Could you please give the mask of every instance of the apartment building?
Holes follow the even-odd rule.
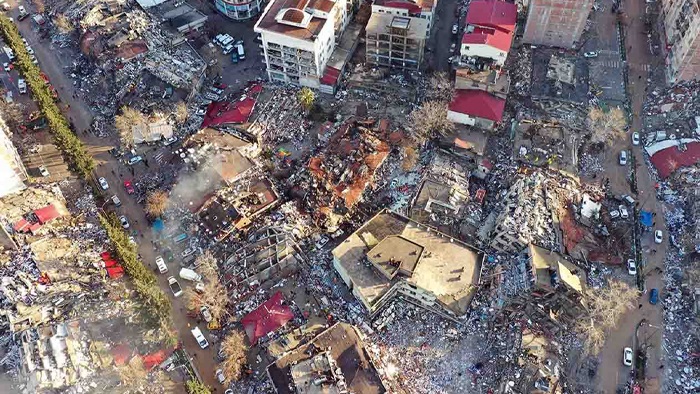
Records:
[[[504,64],[510,49],[516,25],[517,13],[517,8],[515,4],[497,0],[474,0],[470,4],[466,19],[466,28],[460,45],[460,56],[472,67],[480,70],[487,69],[493,66],[502,67]]]
[[[232,20],[241,21],[248,20],[259,14],[263,6],[263,0],[216,0],[215,5],[218,11]]]
[[[667,76],[670,82],[697,79],[700,75],[700,3],[696,0],[662,0],[662,6],[666,45],[666,54]]]
[[[584,30],[591,9],[595,0],[530,0],[526,25],[522,41],[526,43],[567,48],[573,47],[580,38]]]
[[[372,14],[366,27],[366,62],[371,65],[414,70],[420,69],[422,63],[428,28],[428,21],[422,18],[398,16],[380,12]]]
[[[1,117],[0,120],[0,178],[2,181],[0,185],[0,197],[17,192],[25,188],[24,181],[28,179],[28,174],[22,162],[21,157],[11,141],[11,132]]]
[[[408,0],[375,0],[372,4],[372,13],[381,13],[406,17],[414,17],[424,19],[428,21],[426,36],[429,37],[433,25],[434,17],[434,2],[431,0],[420,0],[416,1]]]
[[[321,84],[320,80],[334,49],[337,37],[341,35],[349,21],[347,11],[346,0],[274,0],[269,3],[254,28],[260,39],[269,80],[314,88],[319,88]]]

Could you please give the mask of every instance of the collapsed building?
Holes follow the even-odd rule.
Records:
[[[378,213],[333,250],[333,266],[354,295],[372,316],[395,299],[400,298],[451,319],[463,316],[467,311],[480,281],[484,253],[447,235],[393,212],[385,210]]]
[[[525,120],[519,122],[515,131],[514,152],[513,156],[517,160],[534,166],[551,168],[559,171],[563,174],[572,177],[577,177],[578,169],[578,145],[582,140],[576,133],[572,133],[565,127],[556,123]]]
[[[267,375],[272,382],[276,393],[282,394],[303,393],[333,393],[382,394],[387,392],[371,359],[363,344],[361,335],[355,327],[345,323],[337,323],[308,342],[288,352],[267,367]]]

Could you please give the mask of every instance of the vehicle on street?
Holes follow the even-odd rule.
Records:
[[[26,46],[25,48],[27,52],[29,55],[33,55],[34,53],[33,48],[32,50],[31,46]]]
[[[50,81],[48,77],[42,72],[41,74],[40,72],[40,76],[46,85],[50,84]]]
[[[129,159],[128,162],[129,165],[133,165],[142,161],[144,159],[139,155],[135,156],[134,156]]]
[[[661,244],[663,241],[663,234],[662,230],[656,230],[654,236],[654,240],[656,244]]]
[[[225,378],[222,369],[217,369],[215,374],[217,379],[219,383],[223,385],[225,381]]]
[[[5,62],[3,64],[3,68],[6,72],[10,72],[11,70],[9,63]]]
[[[619,210],[612,210],[609,212],[611,219],[616,219],[620,217],[620,213]]]
[[[317,242],[315,244],[316,249],[322,249],[329,241],[329,239],[325,236],[321,236]]]
[[[131,226],[130,225],[126,216],[123,215],[119,217],[119,219],[121,224],[124,229],[127,229]]]
[[[649,303],[653,305],[656,305],[658,301],[659,294],[658,289],[655,288],[651,290],[649,298]]]
[[[228,55],[233,52],[236,48],[233,44],[229,44],[229,45],[223,48],[222,50],[222,54],[224,55]]]
[[[619,164],[622,165],[626,165],[627,163],[627,152],[626,150],[622,150],[619,155]]]
[[[129,195],[134,194],[135,190],[130,180],[125,180],[123,183],[125,189]]]
[[[105,178],[104,177],[100,177],[98,180],[99,183],[102,189],[105,190],[109,189],[109,186]]]
[[[24,19],[29,15],[24,6],[20,5],[19,7],[18,5],[18,20],[20,21]]]
[[[170,137],[164,140],[163,144],[165,145],[163,146],[168,146],[173,144],[173,143],[177,142],[178,138],[174,136],[172,137]]]
[[[6,46],[3,47],[3,52],[5,53],[11,63],[15,58],[14,52],[8,47]]]
[[[629,218],[629,214],[626,207],[624,205],[620,205],[618,208],[620,213],[621,218],[625,219]]]
[[[26,94],[27,90],[27,88],[26,81],[23,79],[19,79],[17,83],[19,93],[22,94]]]
[[[195,287],[195,291],[201,294],[202,293],[204,292],[205,288],[205,286],[203,282],[198,282]]]
[[[633,132],[631,137],[632,139],[632,144],[636,146],[640,144],[640,136],[638,132]]]
[[[236,46],[238,54],[238,59],[241,61],[245,60],[245,52],[244,47],[242,43],[240,43],[236,45]]]
[[[167,266],[164,261],[162,256],[157,256],[155,260],[157,267],[160,273],[163,274],[168,272],[168,270]]]
[[[12,8],[11,7],[8,2],[3,2],[2,4],[2,8],[4,11],[8,11]]]
[[[133,237],[135,236],[129,235],[128,239],[131,244],[136,245],[137,245],[136,239]]]
[[[633,352],[631,348],[629,347],[625,347],[623,351],[623,364],[626,366],[632,366],[633,360]]]
[[[207,306],[202,306],[200,309],[201,314],[204,319],[207,323],[211,322],[213,319],[213,317]]]
[[[182,295],[183,292],[181,287],[177,280],[176,280],[174,276],[171,276],[167,278],[168,282],[168,284],[174,296],[174,297],[178,297]]]
[[[626,202],[631,205],[633,205],[635,204],[635,200],[631,196],[624,194],[619,197]]]
[[[197,342],[202,349],[206,349],[209,345],[209,343],[208,342],[199,328],[200,327],[196,327],[190,331],[192,332],[192,333]]]
[[[450,47],[450,52],[454,52],[456,48],[456,43],[453,42]]]
[[[45,166],[40,166],[39,169],[40,174],[45,177],[48,177],[50,174],[48,170],[47,170]]]
[[[195,282],[201,282],[202,278],[200,274],[199,274],[193,270],[188,268],[181,268],[180,273],[179,271],[179,276],[183,279]]]
[[[7,91],[4,98],[7,103],[12,103],[14,102],[13,95],[12,91]]]
[[[111,199],[115,206],[119,207],[120,205],[121,207],[121,202],[117,195],[113,195],[111,198]]]
[[[636,263],[634,259],[628,259],[627,264],[628,273],[631,275],[636,275],[637,273]]]
[[[584,53],[584,57],[587,58],[594,58],[598,57],[598,52],[596,51],[592,51]]]
[[[456,34],[458,33],[459,25],[457,24],[453,24],[452,28],[451,30],[452,34]]]
[[[181,254],[182,257],[184,258],[189,256],[195,253],[196,249],[191,247],[186,248]]]

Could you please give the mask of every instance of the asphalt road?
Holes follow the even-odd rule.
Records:
[[[460,29],[458,34],[452,34],[451,30],[454,23],[458,21],[455,11],[461,3],[453,1],[441,1],[437,3],[436,14],[432,29],[432,34],[426,49],[424,57],[427,60],[428,68],[437,71],[449,71],[450,66],[448,59],[453,55],[459,51],[459,43],[462,36],[465,21],[461,21]],[[455,52],[450,52],[450,45],[454,42],[458,44]]]
[[[664,230],[664,240],[662,244],[654,244],[653,233],[646,233],[641,236],[643,255],[646,262],[645,272],[650,273],[646,278],[646,287],[649,291],[653,288],[659,289],[662,298],[664,288],[663,277],[653,269],[657,268],[664,269],[664,259],[667,251],[668,233],[664,218],[663,203],[657,201],[654,187],[655,183],[643,158],[642,146],[632,146],[628,137],[627,141],[618,141],[605,164],[606,176],[610,177],[613,189],[616,194],[629,193],[629,186],[624,178],[627,167],[622,168],[617,162],[617,152],[622,149],[630,149],[638,164],[636,170],[638,193],[636,199],[640,204],[638,208],[656,213],[655,220],[657,229]],[[640,308],[636,308],[623,315],[617,330],[611,333],[600,355],[598,382],[599,389],[606,393],[614,393],[619,386],[626,383],[629,370],[622,365],[622,348],[632,345],[636,327],[643,318],[653,327],[663,327],[661,302],[655,306],[648,303],[648,292],[639,299]],[[663,66],[663,59],[656,58],[650,53],[643,21],[645,2],[627,0],[624,4],[626,15],[624,21],[627,31],[625,45],[630,63],[638,65]],[[642,122],[638,114],[642,113],[649,67],[629,67],[629,88],[633,116],[631,130],[642,133]],[[659,370],[661,354],[661,341],[662,329],[645,330],[648,357],[646,375],[646,392],[658,392],[662,375]],[[657,254],[649,254],[650,249],[657,249]]]
[[[86,145],[98,164],[95,173],[95,177],[105,177],[111,186],[104,197],[118,196],[122,203],[117,212],[128,217],[132,227],[142,235],[137,237],[140,253],[145,264],[155,270],[155,258],[157,254],[151,244],[152,239],[143,208],[124,190],[123,183],[124,177],[119,173],[128,174],[128,169],[107,152],[114,145],[114,141],[97,137],[89,133],[78,133],[79,137]],[[43,71],[49,78],[58,91],[64,113],[72,120],[78,130],[89,130],[92,119],[92,115],[87,105],[79,99],[74,99],[72,80],[64,74],[63,67],[71,62],[70,57],[64,56],[50,46],[49,40],[40,40],[33,28],[33,22],[28,18],[18,24],[20,32],[34,49]],[[205,350],[200,349],[190,331],[196,324],[195,320],[186,316],[183,297],[173,298],[165,277],[171,275],[177,276],[180,267],[176,260],[168,266],[170,271],[167,275],[157,274],[160,286],[167,295],[171,296],[172,304],[172,313],[180,341],[188,352],[194,357],[193,361],[204,382],[213,388],[222,388],[213,376],[216,366],[214,345]],[[150,169],[139,163],[136,167],[136,177]],[[191,286],[182,279],[178,279],[182,287]],[[21,3],[29,10],[34,11],[27,3]],[[10,13],[16,18],[16,8]],[[207,337],[206,327],[202,326],[202,330]],[[150,171],[157,170],[151,167]]]

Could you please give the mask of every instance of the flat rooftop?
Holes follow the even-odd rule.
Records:
[[[255,26],[255,31],[263,30],[313,42],[326,24],[327,19],[314,16],[313,11],[317,10],[323,13],[330,13],[335,3],[330,0],[271,0],[267,7]]]
[[[413,17],[403,17],[389,14],[377,13],[372,13],[365,30],[369,33],[382,34],[389,34],[392,30],[405,30],[406,32],[405,37],[418,40],[423,40],[426,38],[427,30],[429,23],[427,20]]]
[[[398,214],[385,210],[375,216],[333,250],[333,255],[353,281],[354,291],[359,293],[372,305],[400,279],[400,275],[391,280],[379,273],[375,266],[364,263],[372,254],[372,250],[388,237],[397,236],[421,247],[422,251],[413,271],[405,280],[421,288],[432,292],[445,307],[458,315],[464,314],[468,308],[474,293],[474,285],[479,284],[483,252]],[[408,253],[416,251],[409,248]]]
[[[299,381],[295,381],[294,377],[300,378],[305,375],[304,371],[310,367],[308,361],[323,351],[328,351],[329,355],[336,361],[344,377],[348,392],[359,394],[384,394],[386,390],[375,368],[365,350],[362,341],[354,327],[345,323],[337,323],[306,344],[295,349],[268,366],[268,374],[278,394],[292,394],[297,392],[289,387],[299,387]],[[333,393],[338,392],[336,386],[328,384],[322,384],[302,393]],[[309,389],[311,385],[300,385]],[[302,364],[301,368],[295,367]]]

